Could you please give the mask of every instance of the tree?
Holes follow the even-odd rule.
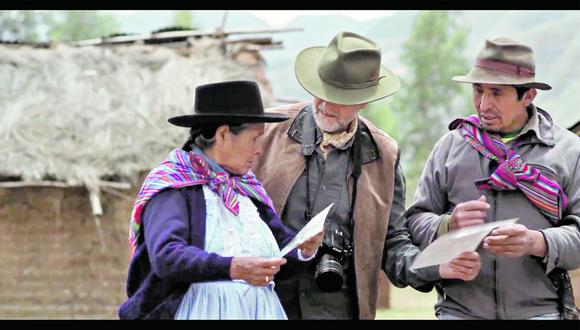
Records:
[[[39,22],[37,14],[33,11],[22,11],[15,10],[11,11],[0,11],[0,39],[8,41],[31,42],[36,42],[38,39],[37,27]]]
[[[196,28],[193,23],[193,14],[189,11],[183,10],[181,11],[176,11],[174,17],[174,25],[180,27],[192,29],[196,29]]]
[[[45,23],[48,27],[48,35],[52,41],[74,41],[102,37],[110,35],[119,32],[120,25],[111,14],[98,13],[97,11],[65,11],[54,15],[49,15],[45,17]]]
[[[382,130],[398,141],[400,137],[399,131],[399,127],[401,123],[401,118],[389,105],[389,100],[379,100],[374,102],[369,103],[361,112],[361,116],[365,117],[381,130]]]
[[[403,118],[399,133],[401,137],[402,153],[402,161],[407,179],[409,193],[413,193],[422,170],[434,144],[447,130],[448,123],[454,118],[467,115],[471,112],[465,86],[452,80],[453,76],[465,74],[469,70],[467,62],[462,53],[465,47],[467,30],[459,26],[459,18],[456,14],[443,11],[426,11],[419,13],[415,20],[411,35],[403,46],[402,62],[408,67],[408,77],[402,79],[402,87],[395,106],[402,114]]]

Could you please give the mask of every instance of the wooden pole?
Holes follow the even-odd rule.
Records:
[[[99,194],[97,190],[88,189],[89,193],[89,197],[91,205],[93,212],[93,216],[97,232],[101,245],[101,249],[104,253],[107,249],[107,248],[102,229],[100,221],[100,218],[103,214],[103,212]]]
[[[47,187],[66,188],[81,187],[84,185],[78,184],[69,184],[64,182],[56,181],[8,181],[6,182],[0,182],[0,188],[13,188],[36,187]],[[131,186],[129,183],[121,182],[117,182],[105,181],[101,180],[97,182],[101,186],[117,189],[123,190],[127,190],[131,188]]]
[[[200,30],[178,31],[173,31],[127,36],[121,36],[109,38],[99,38],[76,41],[71,43],[74,46],[88,46],[104,44],[111,44],[128,43],[146,40],[159,40],[183,37],[192,37],[215,36],[216,32],[215,28],[210,30]],[[270,34],[274,33],[293,32],[300,32],[304,30],[301,28],[288,28],[286,29],[266,29],[260,30],[246,29],[242,29],[227,31],[222,31],[223,36],[250,34],[259,34],[266,33]]]

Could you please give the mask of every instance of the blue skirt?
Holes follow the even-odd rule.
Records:
[[[209,282],[195,283],[191,284],[182,301],[175,315],[175,319],[287,319],[286,314],[274,290],[274,284],[264,287],[253,286],[245,282],[229,281],[217,281],[215,282]]]

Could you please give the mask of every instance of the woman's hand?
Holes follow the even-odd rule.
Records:
[[[286,263],[286,258],[272,258],[250,257],[233,257],[230,267],[230,277],[233,279],[241,279],[255,286],[267,286],[273,279],[275,274],[280,270],[280,266]]]
[[[314,236],[302,243],[299,247],[301,251],[302,256],[307,259],[311,257],[315,254],[316,254],[319,247],[322,243],[324,236],[324,231],[323,231],[318,234]]]
[[[466,281],[470,281],[476,278],[479,273],[481,269],[481,263],[479,255],[477,252],[465,252],[460,255],[447,264],[443,264],[439,266],[439,273],[442,278],[447,279],[460,279]]]

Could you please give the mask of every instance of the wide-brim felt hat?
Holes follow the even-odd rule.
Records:
[[[474,65],[470,72],[466,75],[453,77],[454,81],[466,83],[492,84],[507,85],[518,85],[545,90],[550,90],[552,86],[536,80],[535,64],[532,49],[528,46],[506,37],[499,37],[486,40],[484,46],[478,54]]]
[[[176,116],[168,119],[171,124],[183,127],[197,127],[212,123],[236,124],[251,123],[265,123],[280,122],[288,119],[289,117],[285,115],[276,113],[265,113],[258,84],[254,81],[244,80],[237,80],[235,81],[227,81],[196,86],[193,114],[189,115]]]
[[[363,36],[350,32],[339,32],[326,47],[322,46],[312,47],[302,50],[298,55],[295,62],[295,74],[298,81],[307,92],[320,99],[342,105],[351,105],[367,103],[387,97],[400,89],[400,81],[396,75],[385,66],[381,64],[381,49],[375,42]]]

